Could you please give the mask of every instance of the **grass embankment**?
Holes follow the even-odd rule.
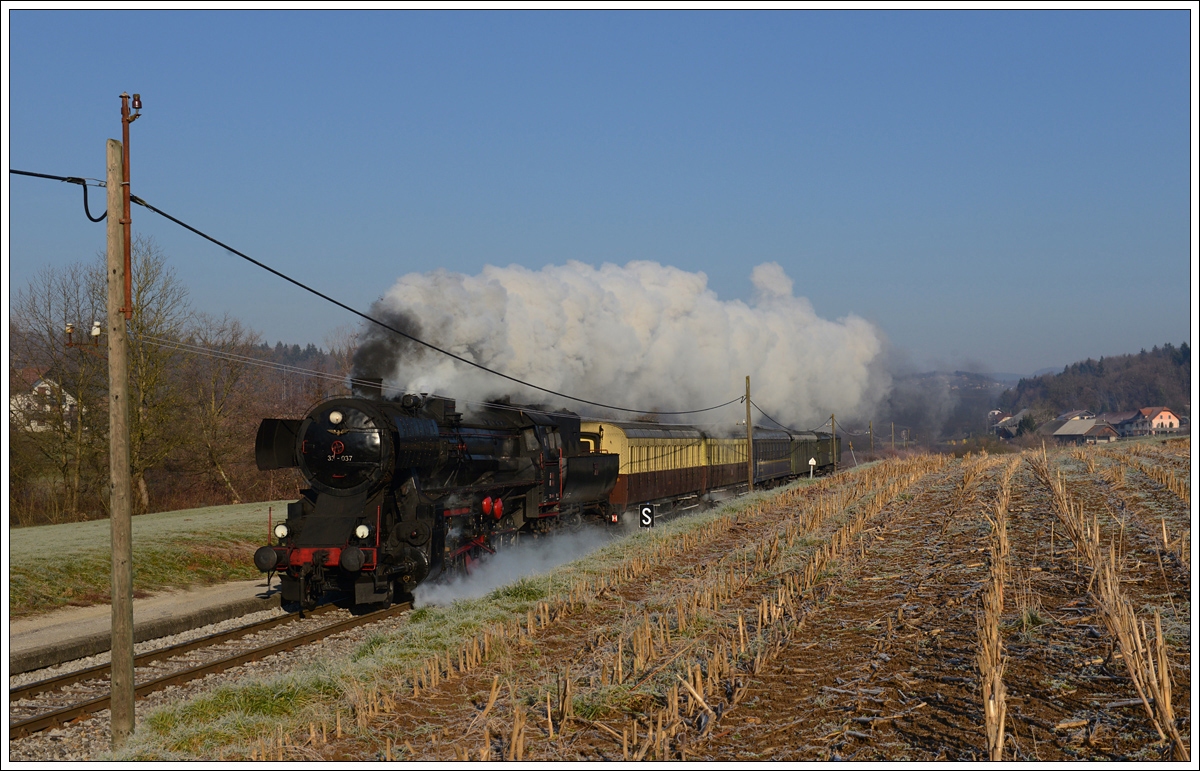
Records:
[[[275,520],[286,518],[286,502],[267,502],[147,514],[133,517],[134,596],[236,580],[251,580],[261,575],[252,564],[253,550],[267,541],[269,508]],[[111,528],[108,520],[14,529],[8,532],[10,619],[71,607],[110,602],[111,583]]]

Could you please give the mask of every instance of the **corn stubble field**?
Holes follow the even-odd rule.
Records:
[[[337,670],[293,684],[293,709],[270,718],[244,694],[214,694],[206,708],[223,716],[204,719],[205,705],[191,705],[154,717],[134,754],[139,757],[283,760],[858,760],[1187,760],[1190,750],[1190,445],[1187,440],[993,456],[913,456],[881,462],[646,532],[599,557],[558,570],[550,582],[527,580],[492,594],[482,605],[417,610],[411,625],[442,630],[372,640],[355,657],[360,676]]]

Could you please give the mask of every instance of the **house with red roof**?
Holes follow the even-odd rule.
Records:
[[[1179,429],[1181,425],[1180,418],[1166,407],[1153,407],[1151,408],[1143,408],[1138,411],[1138,416],[1131,422],[1131,435],[1150,435]]]

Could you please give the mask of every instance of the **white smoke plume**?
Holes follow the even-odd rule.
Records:
[[[460,575],[419,584],[414,591],[414,599],[417,606],[433,605],[446,606],[457,600],[483,597],[495,589],[511,584],[523,578],[543,574],[561,565],[574,561],[611,542],[621,531],[608,532],[597,528],[587,528],[574,532],[560,532],[521,540],[517,545],[487,556],[476,564],[469,575]]]
[[[621,265],[605,264],[598,268],[578,262],[532,270],[518,266],[486,267],[476,277],[441,270],[404,275],[372,309],[372,313],[400,324],[408,333],[470,360],[542,387],[593,401],[651,413],[700,409],[734,399],[745,393],[745,376],[751,376],[751,399],[772,418],[797,429],[821,426],[834,411],[840,420],[868,415],[888,390],[889,380],[880,362],[885,343],[880,330],[854,314],[835,322],[819,318],[806,298],[793,296],[793,282],[776,262],[759,265],[751,273],[757,296],[752,303],[720,299],[707,285],[707,276],[643,260]],[[632,419],[633,413],[612,413],[526,388],[408,342],[397,343],[395,335],[369,323],[362,332],[355,376],[382,378],[390,391],[442,394],[466,403],[509,397],[513,402],[572,409],[579,414]],[[735,404],[719,411],[662,420],[698,424],[732,423],[745,417],[745,404]],[[755,412],[754,423],[771,425]]]

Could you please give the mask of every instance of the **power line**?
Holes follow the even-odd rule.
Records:
[[[347,381],[346,377],[326,372],[275,362],[257,357],[208,347],[186,340],[172,340],[142,333],[131,335],[136,339],[159,347],[211,358],[250,365],[277,371],[285,375],[297,376],[343,384]],[[455,400],[462,404],[496,410],[548,416],[561,415],[562,413],[523,406],[493,402],[466,400]],[[701,429],[729,425],[725,423],[691,423],[687,427]],[[606,422],[607,417],[579,414],[578,418],[582,421]],[[350,378],[350,385],[363,384],[363,381]],[[660,424],[669,427],[683,427],[683,424]]]
[[[147,203],[138,197],[130,195],[130,200],[183,227],[261,268],[304,290],[389,331],[460,362],[526,387],[559,397],[601,408],[630,413],[654,413],[662,415],[676,415],[695,414],[718,409],[740,401],[740,397],[708,408],[682,411],[662,411],[619,407],[574,396],[537,385],[464,358],[400,330],[355,309],[239,251]]]
[[[81,185],[83,193],[83,202],[86,216],[93,222],[99,222],[104,220],[107,216],[107,211],[99,217],[93,217],[90,212],[87,190],[88,182],[86,178],[72,177],[65,177],[10,169],[10,173],[27,176],[50,179]],[[106,187],[107,183],[103,181],[92,179],[93,186],[98,187]]]
[[[162,348],[274,370],[284,374],[345,384],[348,379],[350,385],[366,385],[366,381],[326,372],[272,361],[248,355],[208,347],[186,340],[174,340],[141,333],[132,333],[131,337]],[[549,416],[563,414],[550,410],[542,410],[527,406],[465,399],[456,399],[461,404],[497,410]],[[686,427],[701,429],[707,427],[724,426],[728,423],[688,423]],[[593,415],[579,414],[579,420],[605,422],[609,418]],[[685,427],[684,424],[646,424],[670,427]]]
[[[10,169],[10,173],[27,176],[50,179],[60,181],[83,185],[87,185],[90,179],[93,187],[107,187],[107,182],[93,178],[67,177]]]
[[[740,397],[708,408],[680,411],[666,411],[619,407],[574,396],[537,385],[464,358],[402,331],[357,310],[253,258],[239,251],[153,206],[136,196],[130,195],[129,200],[146,208],[298,287],[387,330],[460,362],[526,387],[552,395],[601,408],[630,413],[654,413],[662,415],[680,415],[695,414],[715,410],[740,401]],[[83,185],[85,211],[91,221],[100,222],[108,213],[98,219],[92,217],[87,209],[86,187],[87,183],[83,178],[58,176],[10,169],[10,173],[74,183]]]
[[[136,339],[158,347],[229,362],[238,363],[275,371],[287,375],[298,376],[314,380],[322,380],[341,385],[366,385],[365,381],[336,374],[268,360],[248,355],[208,347],[185,340],[174,340],[143,334],[130,335]],[[500,409],[510,409],[549,415],[554,413],[496,404],[467,402],[463,403],[494,407]]]
[[[829,420],[815,428],[801,430],[792,428],[781,423],[769,415],[764,411],[751,399],[751,404],[758,412],[781,428],[785,430],[799,433],[804,432],[813,433],[817,432],[830,422]]]
[[[243,253],[155,207],[137,196],[130,195],[130,201],[138,204],[298,287],[387,330],[460,362],[526,387],[559,397],[601,408],[630,413],[668,415],[687,415],[713,411],[740,401],[745,397],[739,397],[714,406],[695,410],[669,411],[619,407],[574,396],[537,385],[499,371],[457,355],[402,331],[357,310]],[[86,188],[88,184],[85,178],[60,176],[10,169],[10,173],[79,184],[83,187],[85,213],[92,222],[99,222],[107,216],[107,212],[99,218],[93,218],[89,212]],[[105,182],[94,180],[94,186],[105,187]],[[765,416],[782,427],[786,427],[763,412]]]
[[[285,374],[300,375],[305,377],[343,382],[345,378],[337,375],[258,358],[251,356],[206,347],[187,341],[171,340],[150,335],[134,333],[130,336],[157,346],[234,362],[275,370]]]

